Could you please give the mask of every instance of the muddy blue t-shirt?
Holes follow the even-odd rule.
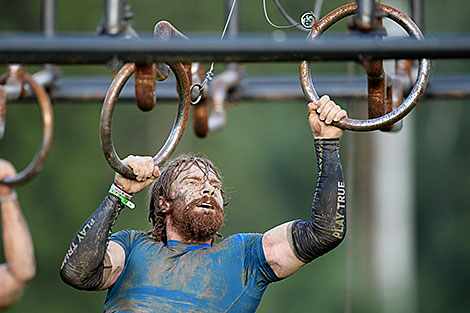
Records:
[[[111,236],[111,240],[121,245],[125,251],[126,257],[124,269],[117,281],[109,290],[105,303],[104,312],[244,312],[254,312],[258,306],[265,290],[269,283],[279,280],[267,262],[263,251],[261,234],[239,234],[231,236],[215,246],[185,243],[176,241],[169,241],[167,245],[156,241],[143,231],[125,230]]]

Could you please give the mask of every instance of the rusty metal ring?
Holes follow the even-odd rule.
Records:
[[[345,129],[357,131],[369,131],[378,129],[389,126],[399,121],[409,113],[420,100],[424,92],[428,82],[430,73],[430,60],[424,58],[419,60],[418,76],[414,86],[409,95],[401,105],[391,112],[383,116],[377,118],[365,120],[361,120],[345,118],[338,122],[333,122],[332,124]],[[313,28],[307,39],[313,40],[335,23],[341,19],[356,13],[357,5],[354,3],[343,6],[334,10],[320,20]],[[413,21],[407,16],[401,12],[387,5],[380,4],[376,7],[383,12],[384,16],[392,20],[404,28],[409,35],[420,40],[424,38],[422,33]],[[312,81],[310,70],[310,62],[306,61],[301,61],[299,69],[299,73],[301,85],[306,99],[310,102],[315,102],[319,100],[319,96],[317,94]]]
[[[29,75],[25,73],[25,82],[29,84],[38,99],[41,111],[43,130],[42,137],[40,146],[33,159],[26,169],[12,177],[5,177],[0,183],[11,186],[25,183],[31,179],[40,171],[43,166],[49,152],[53,135],[53,115],[51,102],[47,93],[43,87],[34,81],[34,79]]]
[[[112,168],[118,173],[127,178],[134,179],[136,178],[131,169],[120,160],[115,150],[112,139],[112,117],[115,105],[120,94],[125,84],[135,70],[135,63],[126,63],[115,77],[106,95],[101,113],[100,128],[101,145],[106,159]],[[153,159],[156,166],[161,166],[174,151],[182,136],[188,119],[190,100],[189,90],[190,86],[189,80],[184,67],[181,63],[168,63],[176,78],[177,84],[177,90],[179,98],[178,111],[172,130],[167,140],[163,146]]]

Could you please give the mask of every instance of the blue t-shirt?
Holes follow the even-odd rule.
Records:
[[[166,245],[155,240],[143,231],[125,230],[111,236],[111,240],[121,245],[125,251],[126,257],[124,269],[114,285],[109,289],[104,308],[104,312],[251,312],[255,311],[268,284],[279,280],[266,260],[263,249],[261,234],[239,234],[231,236],[214,246],[171,241]]]

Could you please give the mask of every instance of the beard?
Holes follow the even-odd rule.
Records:
[[[204,196],[185,205],[184,201],[179,198],[174,200],[173,205],[173,209],[171,213],[173,225],[186,240],[197,241],[206,241],[212,239],[223,224],[224,222],[224,214],[223,210],[217,202],[212,197]],[[207,203],[211,205],[211,209],[207,209],[199,210],[197,207],[204,203]]]

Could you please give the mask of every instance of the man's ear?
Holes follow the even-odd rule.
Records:
[[[170,203],[166,200],[165,200],[163,196],[159,196],[158,199],[159,207],[161,208],[161,212],[164,213],[168,213],[170,209]]]

